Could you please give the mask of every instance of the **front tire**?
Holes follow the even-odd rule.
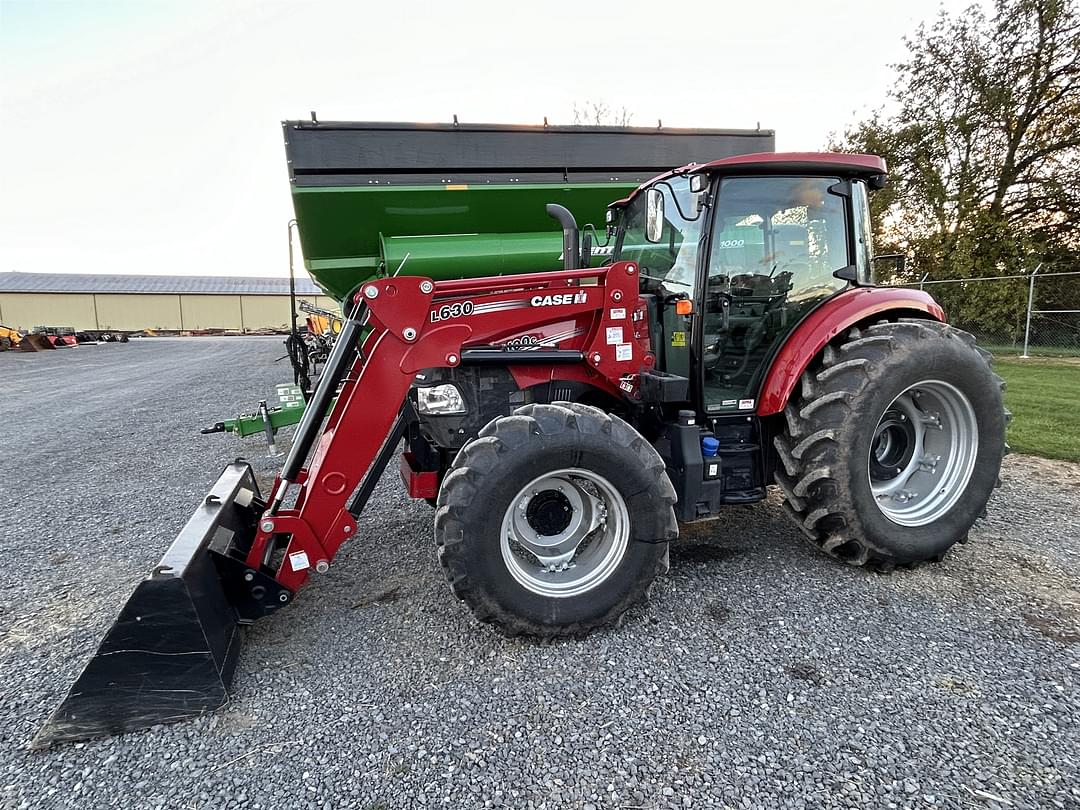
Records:
[[[1002,400],[1003,381],[990,370],[989,355],[976,347],[972,335],[939,322],[908,320],[851,330],[844,342],[825,348],[820,364],[803,374],[801,392],[785,409],[786,430],[774,440],[781,464],[775,479],[785,494],[786,510],[816,547],[846,563],[884,570],[942,558],[955,543],[966,540],[969,529],[984,510],[996,484],[1005,447],[1006,412]]]
[[[457,456],[440,489],[434,530],[440,559],[454,594],[467,603],[479,620],[491,623],[507,635],[529,635],[545,638],[581,634],[617,620],[631,605],[643,598],[655,577],[668,569],[667,541],[678,535],[672,506],[676,498],[662,461],[652,446],[624,421],[595,408],[566,402],[549,405],[530,405],[491,422]]]

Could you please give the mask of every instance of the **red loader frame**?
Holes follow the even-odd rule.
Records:
[[[282,586],[294,592],[306,581],[311,568],[324,572],[342,544],[356,533],[358,515],[401,435],[401,413],[412,382],[422,369],[458,366],[471,350],[488,353],[499,340],[540,326],[538,314],[551,313],[551,322],[572,319],[583,327],[582,334],[565,348],[534,355],[543,365],[517,368],[518,377],[551,379],[555,369],[564,363],[558,378],[579,378],[616,396],[635,392],[639,370],[653,366],[644,302],[639,299],[636,264],[623,262],[593,270],[564,271],[515,277],[436,282],[420,277],[387,278],[365,284],[355,298],[357,309],[340,336],[316,395],[308,408],[247,555],[247,566],[267,572],[275,546],[274,537],[288,536],[285,552],[272,576]],[[320,435],[318,431],[327,398],[342,378],[343,383],[336,405]],[[358,355],[347,365],[363,322],[372,327]],[[293,506],[284,508],[287,493],[292,486],[299,487]],[[301,466],[313,444],[315,449],[308,467]],[[513,353],[504,354],[513,371]]]

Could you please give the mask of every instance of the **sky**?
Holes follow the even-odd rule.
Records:
[[[775,129],[778,150],[814,150],[883,103],[894,74],[889,66],[904,57],[903,37],[943,8],[956,12],[968,3],[936,0],[713,2],[423,2],[419,0],[326,2],[119,0],[0,0],[0,271],[246,275],[288,275],[286,226],[292,214],[280,123],[316,112],[321,120],[448,121],[514,123],[572,123],[573,104],[591,100],[632,111],[634,125]]]

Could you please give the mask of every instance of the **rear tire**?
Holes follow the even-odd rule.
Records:
[[[491,623],[507,635],[528,635],[546,638],[580,634],[617,620],[629,607],[644,597],[654,578],[668,569],[668,543],[678,532],[672,506],[677,500],[661,458],[647,441],[621,419],[589,406],[560,403],[526,406],[491,422],[458,454],[440,489],[435,524],[439,557],[454,593],[466,603],[480,621]]]
[[[781,463],[775,477],[785,496],[785,509],[815,546],[846,563],[884,570],[942,558],[955,543],[964,541],[972,524],[981,516],[998,480],[1008,415],[1002,403],[1003,381],[990,369],[989,354],[977,348],[972,335],[936,321],[907,320],[851,330],[843,343],[828,346],[817,364],[803,375],[800,394],[785,409],[786,430],[774,440]]]

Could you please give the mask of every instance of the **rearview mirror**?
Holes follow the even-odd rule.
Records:
[[[708,179],[707,175],[701,174],[693,174],[689,176],[689,189],[691,193],[690,206],[690,220],[696,221],[700,214],[704,206],[706,193],[708,186]]]
[[[657,188],[650,188],[646,193],[646,230],[645,235],[648,242],[658,243],[662,238],[664,219],[664,200],[662,192]]]
[[[891,262],[895,273],[900,274],[904,272],[906,265],[906,254],[894,253],[892,254],[880,254],[872,257],[872,263],[885,262]]]

